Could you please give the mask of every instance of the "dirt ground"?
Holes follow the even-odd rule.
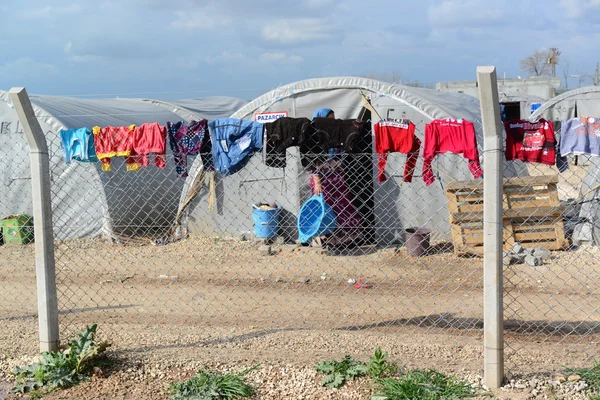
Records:
[[[257,243],[217,238],[192,238],[165,246],[123,246],[97,240],[82,240],[59,243],[56,248],[61,334],[64,341],[87,324],[98,323],[101,336],[112,342],[111,355],[122,360],[110,376],[56,395],[51,398],[73,398],[94,392],[94,398],[166,398],[164,390],[170,381],[187,376],[202,365],[239,370],[260,363],[262,368],[252,375],[261,391],[259,398],[303,398],[308,399],[367,398],[373,387],[360,381],[335,393],[319,387],[313,365],[320,361],[350,354],[365,361],[379,345],[400,365],[413,368],[435,368],[476,381],[483,369],[482,258],[457,258],[442,245],[435,246],[437,253],[421,258],[409,257],[404,249],[364,249],[352,255],[329,255],[317,249],[287,245],[273,246],[273,255],[264,256]],[[516,265],[505,268],[506,363],[509,374],[524,378],[533,374],[553,374],[564,366],[588,366],[598,353],[599,310],[597,296],[600,283],[600,272],[595,266],[599,251],[592,247],[553,253],[553,259],[538,267]],[[8,370],[37,353],[34,255],[32,246],[3,246],[0,251],[3,262],[0,277],[0,372],[0,381],[9,379]],[[496,398],[520,398],[524,389],[498,393]],[[368,287],[356,288],[348,279],[364,281]]]

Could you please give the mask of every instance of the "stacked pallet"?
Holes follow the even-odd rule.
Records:
[[[526,248],[543,247],[549,250],[562,250],[568,246],[568,242],[565,237],[563,217],[566,208],[560,204],[557,188],[558,176],[527,176],[527,177],[504,178],[503,211],[503,238],[505,251],[510,251],[517,242]],[[475,254],[483,254],[483,181],[467,181],[465,182],[455,182],[448,185],[446,191],[454,247],[456,255]]]

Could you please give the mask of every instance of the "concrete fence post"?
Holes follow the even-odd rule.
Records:
[[[36,117],[28,95],[24,88],[13,88],[8,92],[24,131],[30,150],[31,175],[33,206],[36,270],[39,330],[40,348],[41,352],[58,350],[59,342],[58,307],[55,274],[54,242],[53,235],[49,159],[48,147],[45,136]]]
[[[501,387],[504,377],[503,288],[503,160],[503,145],[496,71],[495,67],[481,66],[477,68],[477,76],[484,141],[483,165],[484,177],[484,224],[483,228],[484,238],[484,376],[486,386],[492,389]]]

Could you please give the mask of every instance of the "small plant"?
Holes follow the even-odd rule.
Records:
[[[329,360],[316,365],[316,371],[324,375],[324,376],[321,382],[322,385],[328,388],[338,388],[344,385],[347,380],[352,380],[367,373],[368,367],[363,363],[355,361],[347,354],[341,361]]]
[[[223,374],[206,370],[199,371],[194,377],[184,382],[175,383],[170,386],[169,391],[172,395],[174,400],[183,400],[187,399],[204,400],[224,400],[248,398],[253,396],[255,389],[244,381],[244,377],[251,371],[258,367],[254,367],[237,374]]]
[[[87,326],[85,331],[78,334],[78,339],[72,341],[63,351],[42,353],[42,360],[38,363],[34,363],[24,367],[16,367],[12,373],[17,376],[17,384],[12,388],[12,393],[26,393],[31,392],[32,396],[39,398],[43,393],[41,389],[48,392],[60,388],[66,388],[77,384],[88,379],[90,370],[94,367],[94,360],[110,346],[106,341],[97,345],[94,341],[97,325]]]
[[[388,353],[383,352],[379,346],[375,351],[374,356],[370,357],[370,361],[368,365],[368,370],[367,372],[369,376],[374,379],[379,378],[383,378],[392,376],[399,370],[396,364],[388,360]]]
[[[426,400],[457,399],[478,397],[486,394],[472,387],[466,382],[458,380],[453,377],[445,375],[434,370],[413,370],[401,374],[399,378],[387,378],[375,380],[379,390],[376,396],[389,400],[411,400],[415,399]]]
[[[590,400],[600,400],[600,362],[594,361],[594,365],[589,368],[567,368],[566,371],[569,374],[575,374],[580,376],[588,385],[590,391],[595,392],[599,394],[589,395]]]

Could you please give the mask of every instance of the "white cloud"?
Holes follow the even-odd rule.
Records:
[[[264,26],[261,33],[264,40],[284,44],[302,43],[320,40],[324,41],[332,37],[334,32],[330,24],[323,20],[318,18],[299,18],[295,19],[280,19],[274,22],[269,23]]]
[[[65,45],[64,50],[64,52],[67,54],[71,53],[73,45],[71,41],[70,41]]]
[[[444,0],[440,3],[429,6],[427,13],[428,19],[433,29],[444,28],[477,27],[486,25],[492,22],[497,22],[502,20],[505,15],[504,9],[499,6],[503,1],[490,2],[487,0]]]
[[[38,78],[42,78],[58,74],[58,69],[53,65],[45,63],[37,62],[28,57],[20,58],[4,64],[0,64],[0,76],[4,76],[8,77],[12,80],[21,79]]]
[[[24,10],[19,13],[21,19],[29,20],[42,19],[49,19],[59,17],[66,15],[79,14],[82,10],[81,6],[77,4],[72,4],[72,5],[61,7],[46,6],[44,7]]]
[[[302,57],[297,55],[293,55],[289,56],[284,53],[280,52],[276,52],[272,53],[265,53],[261,54],[259,58],[260,62],[265,63],[289,63],[293,64],[300,63],[304,61]]]

